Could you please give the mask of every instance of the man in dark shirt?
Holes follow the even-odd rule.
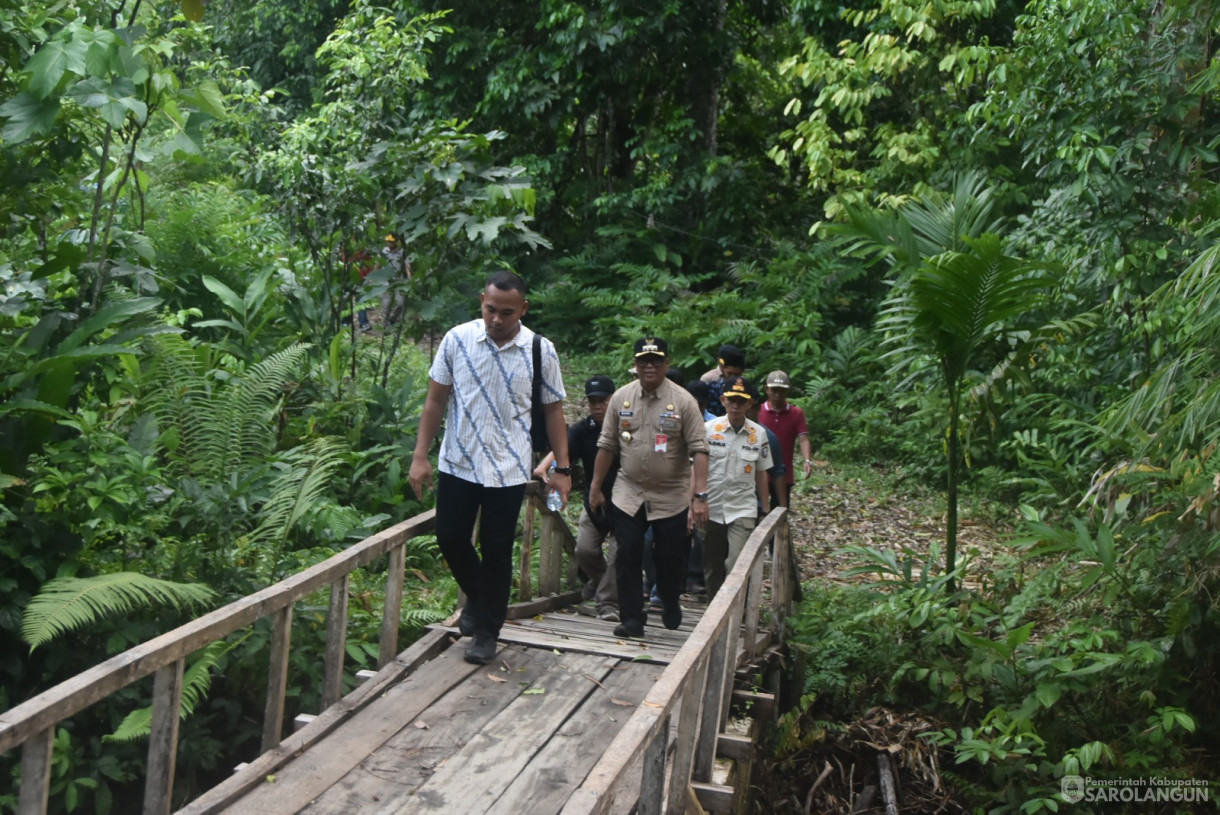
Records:
[[[725,416],[725,410],[720,400],[724,392],[726,383],[743,376],[746,366],[744,353],[736,346],[727,344],[721,346],[718,352],[718,367],[707,371],[701,378],[708,386],[708,402],[705,409],[714,416]]]
[[[619,622],[617,584],[615,576],[616,545],[606,504],[595,511],[590,507],[590,491],[586,485],[583,509],[578,524],[575,557],[580,570],[588,579],[582,590],[582,600],[594,603],[598,619]],[[573,462],[583,467],[587,486],[591,482],[598,449],[597,443],[610,399],[616,388],[612,379],[605,375],[596,375],[586,380],[585,389],[590,415],[572,425],[568,431],[568,449]],[[605,498],[609,501],[618,469],[617,458],[612,464],[602,485]],[[549,454],[534,471],[534,475],[546,482],[553,457]]]

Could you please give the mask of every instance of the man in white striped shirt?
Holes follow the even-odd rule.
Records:
[[[439,547],[467,599],[459,624],[462,634],[474,637],[464,656],[469,663],[487,664],[495,657],[497,637],[505,620],[511,585],[513,541],[525,487],[533,474],[532,449],[530,437],[534,333],[520,322],[529,309],[524,282],[515,273],[500,271],[490,277],[481,296],[482,318],[451,328],[442,340],[430,370],[430,380],[408,479],[420,499],[425,486],[432,487],[433,468],[428,455],[444,414],[446,428],[439,452],[436,509],[436,533]],[[541,339],[541,400],[544,405],[547,435],[557,463],[549,484],[566,503],[571,486],[566,424],[563,413],[564,387],[556,350],[549,340]],[[480,553],[471,542],[475,521],[481,507]]]

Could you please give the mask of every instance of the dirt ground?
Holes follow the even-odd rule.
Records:
[[[934,543],[943,542],[945,534],[945,504],[942,490],[932,489],[906,495],[894,495],[888,487],[878,487],[889,475],[880,470],[860,476],[860,469],[839,469],[825,461],[815,460],[815,470],[808,482],[799,482],[790,502],[792,536],[803,580],[827,580],[840,583],[864,579],[843,577],[851,557],[835,553],[848,546],[890,549],[900,555],[907,549],[923,554]],[[1004,527],[971,518],[966,509],[959,509],[958,556],[969,556],[972,563],[971,574],[987,569],[1010,530]]]

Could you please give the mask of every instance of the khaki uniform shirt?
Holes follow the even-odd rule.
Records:
[[[759,468],[765,471],[773,465],[766,429],[747,418],[740,430],[734,430],[728,418],[721,417],[706,422],[709,450],[708,492],[709,496],[709,520],[716,523],[727,524],[739,519],[756,517],[759,507],[756,486],[756,473]]]
[[[706,453],[708,449],[703,417],[696,401],[686,390],[667,379],[649,395],[638,381],[622,386],[611,398],[597,446],[619,455],[620,469],[613,489],[612,500],[615,506],[634,516],[643,504],[648,520],[673,517],[690,506],[691,457],[696,453]]]

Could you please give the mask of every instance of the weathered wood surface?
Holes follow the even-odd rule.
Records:
[[[470,670],[460,658],[467,641],[461,639],[421,671],[466,670],[452,689],[436,694],[437,677],[414,679],[427,693],[394,692],[413,681],[410,676],[350,724],[310,749],[323,759],[303,755],[280,771],[275,782],[293,795],[278,795],[266,784],[225,812],[250,813],[304,812],[313,815],[360,813],[458,812],[462,813],[645,812],[682,811],[696,801],[725,812],[732,804],[733,790],[710,783],[710,765],[722,735],[720,725],[727,713],[736,665],[759,646],[765,540],[783,528],[772,517],[750,547],[752,568],[736,570],[710,610],[687,601],[681,628],[668,632],[654,615],[642,642],[613,637],[614,623],[554,607],[512,620],[502,629],[500,651],[493,665]],[[749,745],[734,744],[729,751],[749,755]],[[394,711],[378,714],[391,697]]]
[[[684,605],[684,621],[678,630],[670,631],[660,625],[659,615],[651,615],[643,641],[615,638],[612,632],[617,623],[585,616],[570,610],[561,610],[511,622],[502,629],[501,640],[536,647],[594,653],[613,654],[623,659],[651,661],[667,664],[672,661],[702,615],[702,607]]]
[[[214,815],[238,800],[251,789],[258,786],[293,760],[318,744],[367,706],[384,695],[403,678],[447,649],[452,640],[444,631],[434,630],[429,632],[333,706],[320,713],[307,726],[285,738],[278,747],[249,762],[241,772],[237,772],[178,811],[177,815]]]
[[[233,815],[271,815],[297,812],[320,815],[433,812],[510,814],[558,812],[661,675],[665,665],[604,654],[581,653],[503,643],[490,666],[471,666],[461,658],[469,640],[461,639],[393,685],[332,731],[270,774],[263,768],[246,768],[238,774],[261,774],[248,793],[220,811]]]

